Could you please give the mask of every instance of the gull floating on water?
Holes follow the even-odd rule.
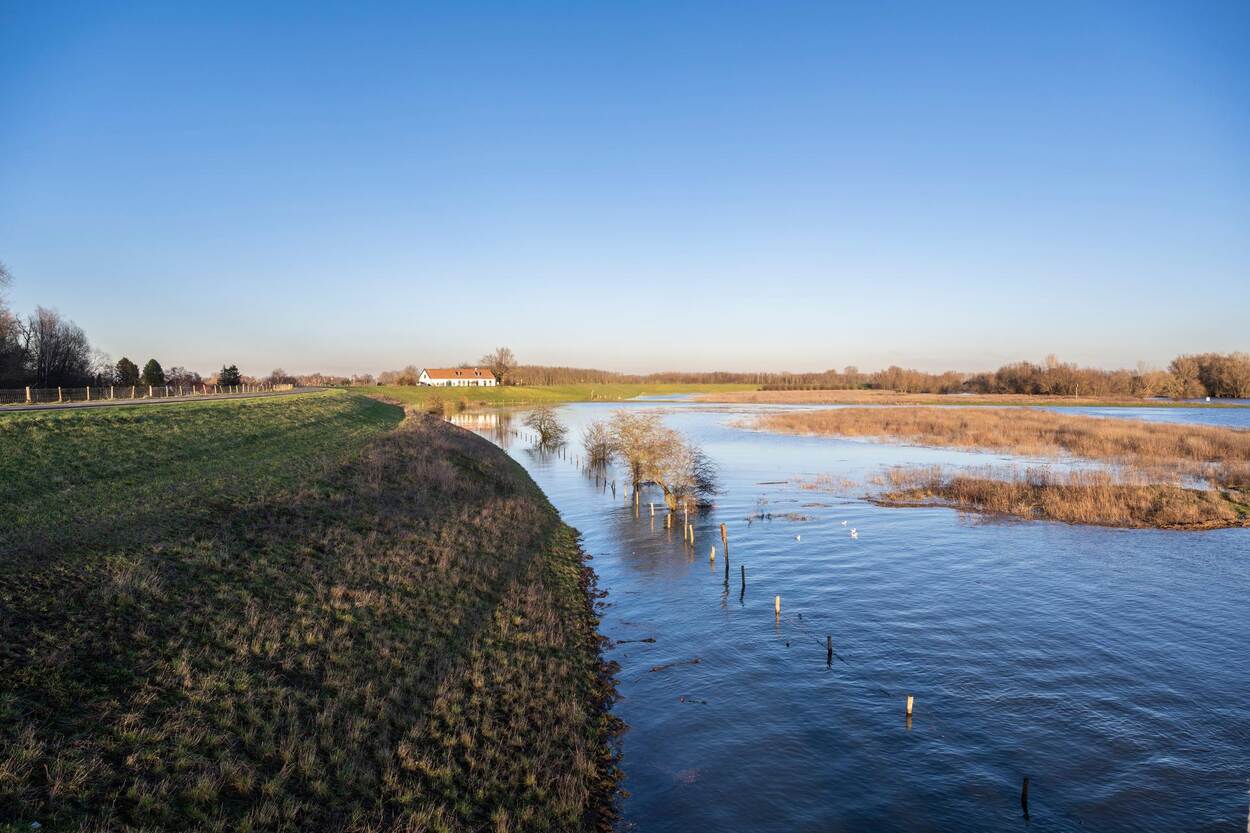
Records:
[[[846,526],[848,522],[846,520],[842,520],[844,521],[841,521],[841,525]]]
[[[850,536],[853,538],[857,538],[858,536],[857,530],[853,527],[850,531]]]
[[[796,535],[795,538],[796,541],[800,541],[801,539],[801,535]]]

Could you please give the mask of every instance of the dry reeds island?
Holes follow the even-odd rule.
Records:
[[[591,596],[593,580],[575,538],[524,471],[490,443],[453,425],[352,394],[333,392],[288,398],[0,416],[0,553],[0,828],[77,831],[329,831],[596,830],[608,825],[616,772],[609,746],[611,681],[601,659]]]
[[[900,407],[896,408],[857,408],[765,414],[753,421],[756,428],[787,433],[840,436],[1023,455],[1098,461],[1111,466],[1099,471],[1061,471],[1039,466],[1025,471],[984,470],[975,474],[926,469],[891,473],[890,489],[876,499],[897,503],[936,501],[972,510],[1103,525],[1190,528],[1243,525],[1250,514],[1250,430],[1092,417],[1031,409],[967,409]]]
[[[1153,482],[1135,473],[1092,470],[1055,470],[1047,467],[965,470],[951,470],[940,467],[893,468],[878,482],[887,488],[872,498],[883,505],[908,506],[937,504],[968,511],[1013,516],[1028,519],[1047,519],[1071,523],[1136,528],[1205,529],[1250,525],[1250,493],[1225,490],[1188,488],[1174,484]]]

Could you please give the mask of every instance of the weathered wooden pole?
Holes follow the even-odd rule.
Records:
[[[741,567],[741,583],[742,591],[745,592],[746,574],[746,566],[744,563]]]
[[[90,401],[91,397],[90,393],[91,389],[88,385],[85,390],[86,390],[86,401]]]
[[[727,549],[728,546],[727,541],[727,533],[726,526],[723,522],[720,525],[720,533],[723,545]]]
[[[25,400],[28,405],[32,402],[31,394],[31,390],[30,386],[25,386]]]
[[[709,561],[714,563],[715,559],[716,551],[713,545],[710,550]]]
[[[779,618],[781,610],[781,599],[780,595],[775,595],[775,615]]]
[[[115,398],[115,391],[114,386],[110,386],[109,391],[109,399],[112,400]]]
[[[58,403],[59,403],[63,401],[62,393],[62,389],[59,385],[57,389],[58,393]]]
[[[909,694],[906,700],[906,716],[911,717],[913,713],[914,696]]]
[[[1025,777],[1023,777],[1020,800],[1024,819],[1029,820],[1028,800],[1029,779],[1026,775]]]

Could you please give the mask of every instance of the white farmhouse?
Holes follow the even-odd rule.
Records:
[[[427,368],[422,370],[418,380],[420,385],[449,387],[458,386],[497,386],[497,381],[493,373],[489,368],[470,367],[468,368]]]

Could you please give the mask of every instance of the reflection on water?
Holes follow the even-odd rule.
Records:
[[[670,425],[697,439],[720,466],[724,489],[713,510],[693,517],[695,544],[665,523],[659,497],[643,492],[636,509],[618,472],[584,473],[576,463],[580,449],[541,454],[500,426],[501,412],[475,426],[524,464],[570,524],[580,529],[607,596],[601,630],[616,643],[608,655],[621,665],[619,715],[631,726],[622,743],[626,787],[623,828],[642,831],[1007,830],[1245,830],[1250,766],[1250,629],[1250,530],[1185,533],[1016,522],[968,523],[951,510],[879,508],[845,493],[816,493],[800,485],[821,478],[863,480],[886,464],[989,463],[1006,457],[744,431],[728,425],[753,409],[652,402]],[[1164,410],[1166,419],[1247,426],[1250,411]],[[586,403],[560,409],[571,435],[620,406]],[[1026,820],[1020,786],[1029,778]]]

